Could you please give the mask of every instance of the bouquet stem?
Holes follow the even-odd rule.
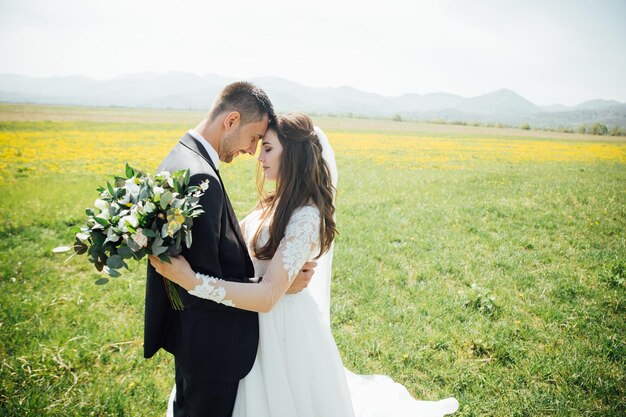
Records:
[[[171,304],[172,309],[179,311],[182,311],[184,308],[182,301],[174,283],[166,278],[163,278],[166,289],[167,294]]]

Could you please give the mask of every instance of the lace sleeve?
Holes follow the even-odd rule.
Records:
[[[289,284],[295,278],[306,261],[312,257],[319,246],[319,236],[320,216],[319,211],[315,208],[307,206],[294,213],[286,228],[285,235],[275,255],[280,255],[282,258],[283,269],[287,272]]]
[[[268,312],[285,293],[305,262],[315,257],[319,248],[319,239],[320,217],[319,211],[316,207],[306,206],[295,210],[285,230],[285,235],[272,259],[261,283],[257,284],[251,284],[221,280],[215,277],[211,277],[200,274],[195,275],[203,282],[188,292],[192,295],[241,309],[260,312]]]

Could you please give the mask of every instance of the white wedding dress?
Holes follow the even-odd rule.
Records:
[[[252,256],[256,277],[264,277],[259,284],[244,284],[222,280],[197,274],[204,282],[189,292],[194,295],[228,305],[259,312],[259,345],[256,359],[250,373],[240,381],[232,417],[440,417],[458,410],[458,402],[453,398],[436,401],[416,401],[403,386],[382,375],[359,376],[345,369],[331,331],[329,320],[329,297],[332,251],[321,258],[310,287],[297,294],[289,295],[284,293],[305,262],[317,256],[319,249],[319,237],[320,213],[316,206],[305,206],[294,211],[285,231],[285,235],[272,260],[260,260]],[[262,210],[256,210],[247,216],[241,224],[248,249],[252,255],[254,237],[261,223]],[[261,245],[269,238],[269,221],[264,224],[259,237]],[[168,410],[170,416],[175,392],[173,390]],[[324,152],[328,151],[329,145],[324,135]]]
[[[297,294],[283,296],[269,313],[259,313],[260,340],[258,352],[252,370],[239,384],[233,417],[395,417],[440,416],[456,411],[458,404],[452,397],[441,401],[416,401],[403,386],[382,375],[360,376],[352,373],[344,368],[325,316],[308,288]],[[308,251],[308,256],[299,258],[305,261],[317,255],[317,238],[312,246],[307,236],[315,234],[319,226],[319,211],[314,207],[307,206],[293,213],[286,239],[290,238],[293,252]],[[243,223],[248,248],[251,254],[252,240],[260,224],[261,211],[257,210],[246,217]],[[252,257],[256,276],[264,276],[270,262]],[[269,225],[264,225],[260,238],[265,242],[269,235]],[[299,230],[312,230],[314,233],[300,233]],[[292,236],[300,237],[297,243]]]

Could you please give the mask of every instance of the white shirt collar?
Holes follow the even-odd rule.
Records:
[[[201,143],[206,150],[211,159],[214,164],[216,169],[219,169],[219,156],[217,152],[207,140],[205,139],[198,133],[193,130],[189,130],[188,133],[190,135]]]

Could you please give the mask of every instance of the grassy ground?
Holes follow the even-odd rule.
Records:
[[[332,328],[346,366],[357,373],[387,373],[403,384],[417,397],[430,400],[454,394],[462,404],[458,416],[619,416],[626,410],[626,143],[615,139],[537,132],[350,119],[318,119],[336,149],[340,173],[337,221],[341,233],[336,243],[332,297]],[[167,111],[0,105],[0,390],[0,415],[41,416],[162,416],[173,377],[173,362],[165,352],[148,361],[142,358],[144,265],[132,264],[130,272],[102,287],[93,285],[99,274],[81,257],[64,264],[65,255],[52,255],[51,248],[72,241],[67,228],[82,221],[84,208],[92,204],[106,174],[120,172],[125,161],[151,171],[179,138],[202,114]],[[248,157],[223,170],[223,176],[237,212],[242,215],[254,204],[254,160]]]

